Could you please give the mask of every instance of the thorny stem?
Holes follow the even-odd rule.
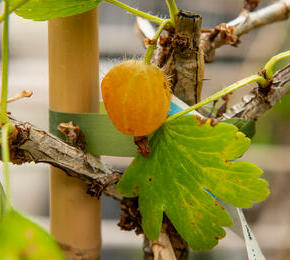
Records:
[[[283,59],[290,57],[290,50],[287,51],[282,53],[281,53],[273,57],[268,61],[264,67],[267,79],[271,79],[273,76],[274,75],[273,68],[277,62]]]
[[[17,9],[23,5],[30,0],[20,0],[22,1],[17,2],[15,6],[11,7],[9,10],[9,14],[13,12]],[[2,14],[0,17],[0,22],[2,22],[5,18],[5,14]]]
[[[173,25],[175,26],[175,16],[178,12],[178,10],[177,6],[175,2],[175,0],[166,0],[166,4],[167,3],[170,15],[170,18]]]
[[[157,44],[158,39],[160,35],[166,26],[167,27],[170,23],[172,26],[172,21],[168,19],[169,20],[164,20],[160,25],[153,38],[154,39],[151,39],[153,43],[148,47],[145,54],[144,59],[145,64],[150,64],[151,60],[152,57]]]
[[[257,82],[262,85],[265,85],[267,81],[264,77],[257,75],[253,75],[251,76],[234,83],[231,85],[222,90],[207,98],[189,108],[182,111],[171,116],[166,120],[167,122],[177,118],[188,113],[201,107],[213,101],[218,99],[223,96],[232,92],[240,88],[253,82]]]
[[[10,159],[9,152],[9,144],[8,139],[9,131],[11,128],[11,126],[9,122],[8,121],[1,129],[1,143],[2,153],[2,157],[4,172],[4,183],[6,198],[6,207],[8,211],[11,207],[10,194],[10,187],[9,168],[9,163]]]
[[[7,105],[8,85],[8,71],[9,51],[9,47],[8,32],[9,20],[8,22],[9,16],[9,1],[7,0],[5,1],[4,2],[4,13],[3,13],[5,20],[4,18],[2,37],[2,79],[1,98],[1,102],[0,109],[1,107],[0,116],[0,123],[3,124],[7,123],[9,121],[7,115]]]
[[[117,6],[121,8],[134,15],[139,16],[146,19],[158,24],[163,24],[161,23],[165,20],[158,17],[148,14],[136,9],[129,6],[117,0],[104,0],[107,2]]]

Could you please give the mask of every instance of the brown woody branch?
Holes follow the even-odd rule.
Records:
[[[217,26],[212,30],[207,30],[202,33],[201,42],[202,49],[204,50],[205,58],[205,62],[212,62],[214,58],[215,53],[215,49],[216,49],[226,44],[229,44],[235,46],[238,44],[240,36],[252,30],[262,26],[283,20],[289,19],[290,9],[290,0],[281,0],[259,10],[252,12],[242,12],[237,18],[226,24],[222,24]]]
[[[102,192],[117,199],[121,199],[121,196],[115,192],[112,186],[119,180],[121,173],[103,164],[99,158],[83,151],[83,150],[70,145],[53,135],[26,122],[21,122],[11,118],[11,124],[15,126],[15,131],[13,135],[10,139],[10,144],[11,162],[15,164],[20,164],[28,162],[43,163],[49,164],[64,170],[68,175],[79,178],[87,184],[88,184],[88,192],[90,195],[99,197]]]

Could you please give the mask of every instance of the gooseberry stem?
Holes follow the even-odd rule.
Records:
[[[3,124],[7,123],[9,121],[7,115],[7,105],[8,85],[8,72],[9,52],[9,40],[8,36],[9,24],[9,1],[4,1],[4,14],[3,12],[4,19],[2,37],[2,77],[1,98],[1,102],[0,109],[1,107],[0,116],[0,123]]]
[[[141,11],[132,7],[129,6],[117,0],[105,0],[105,1],[121,8],[132,14],[146,19],[158,24],[163,24],[161,23],[165,20],[160,18],[149,14]]]
[[[152,43],[147,49],[145,54],[144,59],[145,64],[150,64],[153,54],[157,44],[158,39],[163,30],[169,25],[171,24],[172,26],[172,22],[169,18],[168,20],[164,20],[160,25],[153,38],[152,40],[151,38]]]
[[[8,73],[9,51],[9,37],[8,33],[9,27],[9,0],[4,0],[4,9],[3,18],[4,16],[2,39],[2,75],[1,98],[1,103],[0,107],[1,109],[0,113],[1,133],[1,140],[2,158],[4,170],[4,181],[6,196],[7,205],[7,209],[11,209],[10,198],[10,190],[9,167],[9,148],[8,139],[9,131],[11,128],[7,114],[7,105],[8,83]]]
[[[167,122],[177,118],[188,113],[201,107],[213,101],[218,99],[223,96],[232,92],[240,88],[253,82],[257,82],[262,85],[266,85],[267,81],[264,77],[257,75],[253,75],[251,76],[234,83],[233,84],[218,92],[213,95],[190,107],[182,111],[171,116],[166,120]]]
[[[290,50],[287,51],[282,53],[281,53],[273,57],[268,61],[264,67],[265,71],[266,77],[268,80],[272,78],[274,74],[273,69],[276,63],[281,60],[286,58],[290,57]]]
[[[1,141],[2,157],[4,173],[4,185],[6,197],[6,208],[8,211],[11,207],[10,187],[9,165],[10,158],[9,153],[9,141],[8,143],[9,137],[9,131],[11,128],[11,126],[9,122],[2,126],[1,131]]]
[[[167,5],[169,10],[170,18],[173,25],[174,27],[175,25],[175,16],[178,12],[178,10],[177,6],[175,2],[175,0],[166,0]]]

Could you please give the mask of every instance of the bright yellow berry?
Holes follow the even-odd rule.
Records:
[[[166,119],[170,104],[170,100],[171,96],[169,84],[166,76],[162,70],[153,64],[146,64],[142,61],[137,61],[133,60],[123,62],[115,66],[108,72],[102,81],[101,86],[103,99],[107,113],[118,130],[125,134],[133,136],[145,136],[150,134],[158,128]]]

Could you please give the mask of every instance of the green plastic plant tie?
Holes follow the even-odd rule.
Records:
[[[288,58],[290,57],[290,50],[287,51],[282,53],[281,53],[273,57],[268,61],[264,67],[266,76],[267,79],[271,79],[273,76],[274,75],[273,68],[277,62],[283,59]]]
[[[167,19],[168,20],[164,20],[160,25],[152,40],[153,40],[154,43],[150,45],[147,49],[144,57],[144,61],[146,64],[150,64],[151,60],[152,57],[157,44],[158,39],[160,35],[164,29],[165,28],[166,28],[170,23],[172,27],[172,23],[171,20]]]
[[[262,85],[266,84],[267,81],[261,76],[257,75],[253,75],[249,77],[248,77],[237,82],[236,82],[220,91],[209,97],[196,104],[191,107],[173,115],[169,117],[166,121],[169,121],[177,118],[188,113],[201,107],[213,101],[218,99],[223,96],[232,92],[240,88],[253,82],[257,82]]]
[[[117,0],[104,0],[107,2],[117,6],[121,8],[134,15],[139,16],[146,19],[158,24],[163,24],[161,23],[165,20],[158,17],[148,14],[137,9],[131,7]]]
[[[8,72],[9,52],[9,40],[8,36],[9,24],[9,1],[7,0],[5,1],[4,2],[4,11],[3,16],[4,14],[4,19],[2,37],[2,78],[1,99],[1,103],[0,108],[1,106],[0,117],[0,123],[3,124],[7,123],[9,121],[7,115],[7,105],[8,85]]]
[[[166,2],[168,6],[170,17],[171,20],[174,27],[175,27],[175,17],[178,12],[178,10],[177,6],[175,2],[175,0],[166,0]]]
[[[15,6],[9,8],[9,14],[13,12],[23,5],[29,1],[30,0],[22,0],[18,2],[17,2]],[[4,22],[3,21],[5,18],[5,14],[2,14],[0,17],[0,22]]]
[[[6,198],[6,203],[7,201],[6,207],[8,211],[11,207],[10,198],[10,185],[9,166],[10,157],[9,154],[9,141],[8,143],[9,137],[9,132],[11,128],[11,127],[10,123],[6,123],[6,124],[2,126],[1,131],[1,142],[2,156],[4,175],[4,183]]]

